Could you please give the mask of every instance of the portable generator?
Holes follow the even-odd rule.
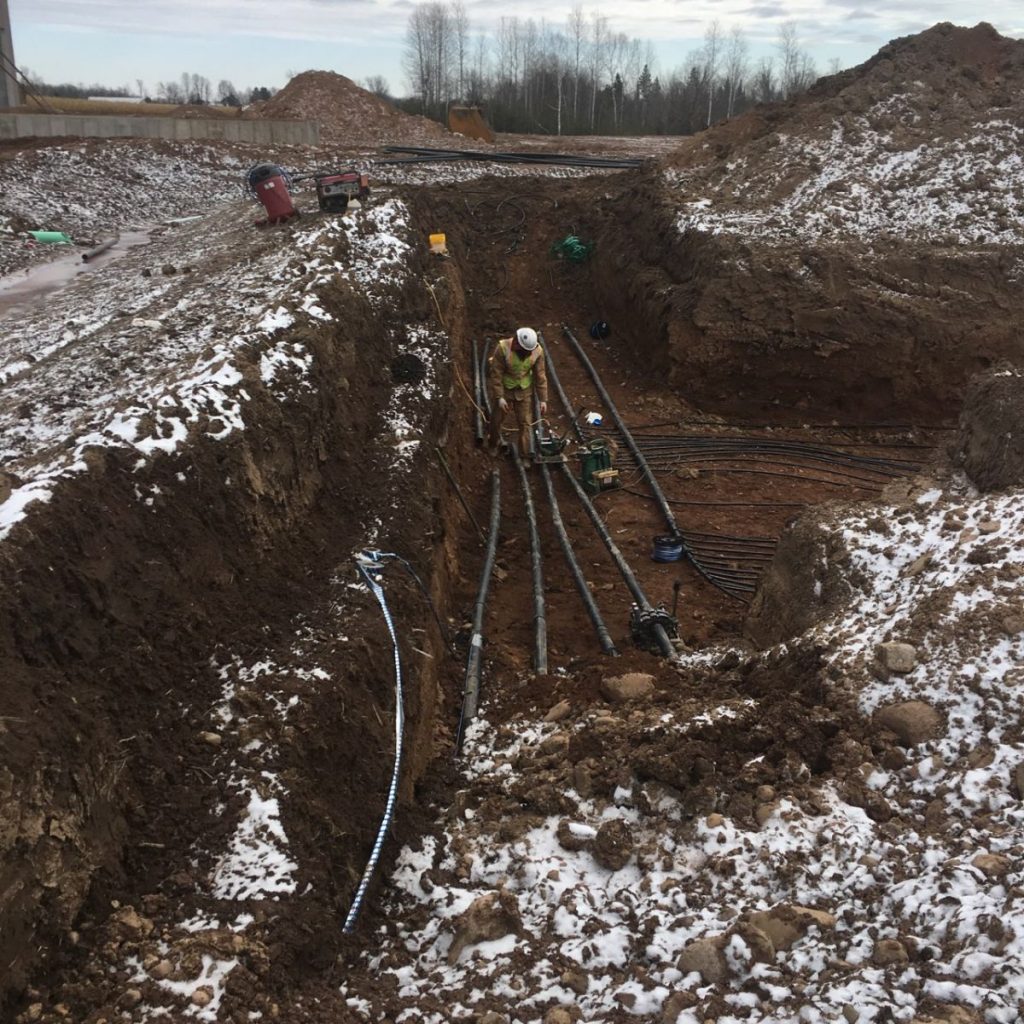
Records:
[[[621,487],[619,471],[612,466],[612,453],[605,439],[597,438],[590,441],[578,453],[580,461],[580,481],[585,490],[591,495]]]
[[[368,175],[351,169],[342,171],[314,175],[319,206],[322,211],[340,213],[345,211],[352,199],[365,199],[369,194]]]

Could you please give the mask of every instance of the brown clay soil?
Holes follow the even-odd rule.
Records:
[[[338,929],[372,835],[388,775],[388,652],[373,603],[365,596],[343,624],[347,642],[336,641],[337,569],[385,485],[361,453],[387,382],[365,340],[347,371],[353,390],[254,432],[245,452],[197,454],[199,477],[210,484],[165,505],[159,522],[139,523],[122,465],[107,463],[43,515],[12,568],[21,575],[6,611],[9,679],[18,681],[5,714],[10,773],[36,772],[40,750],[82,748],[84,754],[37,789],[51,837],[82,828],[76,857],[52,869],[88,880],[88,899],[32,914],[46,959],[25,960],[36,980],[13,1005],[42,1008],[40,1020],[59,1020],[63,1007],[90,1024],[157,994],[127,963],[172,960],[187,972],[201,954],[240,957],[245,965],[224,996],[223,1020],[277,1008],[284,1020],[343,1020],[335,970],[359,950]],[[485,342],[525,319],[540,328],[575,408],[602,408],[592,383],[560,334],[564,322],[581,338],[629,423],[668,424],[675,433],[787,437],[898,456],[911,443],[928,459],[942,435],[903,426],[862,429],[826,391],[819,402],[786,412],[756,390],[717,401],[713,417],[668,386],[642,327],[651,308],[611,319],[612,334],[598,345],[586,338],[587,323],[608,308],[601,287],[623,257],[611,240],[638,195],[629,187],[612,202],[605,179],[583,185],[535,182],[528,187],[486,181],[407,197],[420,228],[446,224],[450,259],[428,267],[439,276],[434,299],[410,291],[395,308],[405,317],[444,315],[454,348],[452,406],[438,406],[437,435],[479,522],[487,522],[489,459],[472,443],[468,350],[470,334]],[[233,701],[253,717],[243,734],[222,740],[233,752],[260,736],[280,742],[291,795],[282,816],[301,869],[299,891],[310,885],[316,897],[253,902],[256,923],[243,938],[220,926],[191,939],[172,928],[186,910],[215,917],[225,907],[195,894],[209,863],[187,851],[227,830],[239,798],[216,770],[222,751],[197,737],[209,727],[201,709],[217,702],[217,641],[244,658],[270,657],[287,670],[297,623],[345,697],[311,696],[285,728],[274,722],[274,701],[241,688]],[[596,700],[608,666],[565,572],[535,468],[530,475],[542,525],[552,677],[530,676],[531,590],[520,488],[510,464],[502,464],[503,525],[487,623],[486,697],[499,717],[548,708],[553,693],[582,707]],[[415,726],[396,830],[387,851],[426,822],[420,813],[450,801],[451,751],[461,689],[461,654],[448,657],[414,587],[397,586],[396,615],[423,633],[419,645],[438,670],[419,674],[407,712]],[[692,567],[651,562],[651,537],[666,530],[657,508],[620,451],[627,489],[597,499],[609,529],[654,604],[672,605],[673,583],[681,580],[680,640],[689,647],[741,636],[746,605],[709,585]],[[866,495],[799,466],[778,477],[707,472],[664,479],[684,530],[775,538],[799,505]],[[480,544],[428,458],[396,517],[390,544],[416,561],[462,646],[479,573]],[[628,634],[629,595],[563,480],[556,483],[564,517],[588,579],[621,653],[614,670],[649,670],[668,683],[659,659],[632,647]],[[278,517],[255,490],[217,494],[212,478],[253,457],[283,496],[294,491],[306,508]],[[551,244],[572,231],[600,240],[593,262],[579,266],[549,258]],[[87,827],[74,815],[74,793],[85,788],[91,802]],[[75,709],[39,714],[70,687]],[[372,897],[359,934],[369,936],[380,921]],[[303,457],[310,436],[326,454],[321,467]],[[570,427],[552,394],[552,421],[561,433]],[[322,394],[328,395],[334,357],[324,359]],[[83,519],[79,508],[104,508],[104,517]],[[306,693],[299,677],[283,693]],[[642,193],[632,216],[648,213]],[[23,979],[16,956],[8,977]],[[66,826],[56,810],[71,802]],[[152,483],[172,487],[155,469]]]
[[[731,641],[733,652],[681,671],[629,642],[630,596],[563,480],[556,487],[570,536],[621,656],[603,656],[563,566],[536,468],[529,473],[540,517],[548,603],[549,675],[530,673],[532,594],[522,497],[511,464],[489,458],[474,440],[470,340],[487,343],[526,321],[540,330],[574,408],[602,410],[597,391],[561,333],[567,324],[586,347],[616,405],[638,435],[794,441],[912,463],[897,480],[844,476],[809,460],[661,466],[660,477],[683,532],[775,541],[803,507],[869,501],[920,485],[941,467],[967,377],[1003,357],[1019,358],[1018,303],[998,250],[961,253],[889,243],[845,250],[754,248],[735,237],[677,233],[675,196],[656,170],[576,181],[494,180],[393,191],[409,205],[414,240],[443,227],[450,256],[434,257],[420,244],[383,310],[339,282],[320,297],[335,319],[294,335],[314,352],[315,378],[282,405],[256,389],[244,439],[194,441],[188,480],[160,459],[138,471],[127,454],[101,454],[5,542],[0,559],[0,677],[4,678],[0,775],[1,1012],[17,1022],[101,1022],[196,1018],[216,997],[212,1020],[330,1022],[398,1017],[403,999],[365,957],[401,928],[387,913],[388,870],[402,844],[430,831],[447,808],[470,809],[515,839],[539,816],[562,811],[565,777],[609,800],[630,771],[651,786],[669,787],[690,818],[724,811],[750,831],[777,794],[814,809],[826,778],[883,825],[894,812],[856,774],[868,758],[904,765],[892,733],[871,733],[849,696],[829,694],[822,652],[806,649],[758,663],[745,639],[747,604],[711,585],[690,563],[653,563],[650,543],[667,525],[623,449],[616,452],[626,487],[596,499],[603,518],[653,604],[671,607],[677,581],[680,650]],[[562,700],[579,721],[603,704],[606,677],[636,670],[654,677],[652,704],[575,734],[563,762],[530,764],[499,799],[480,783],[460,797],[453,749],[483,547],[436,462],[440,446],[478,522],[487,523],[490,470],[502,473],[502,530],[487,616],[484,697],[490,722],[546,713]],[[340,930],[368,855],[390,780],[393,718],[392,651],[373,596],[355,588],[352,554],[369,539],[409,559],[431,597],[439,624],[417,586],[391,562],[386,581],[409,674],[407,752],[395,823],[355,937]],[[221,891],[207,884],[246,805],[278,800],[296,884],[277,895]],[[446,333],[451,356],[438,358],[437,390],[410,475],[395,487],[391,362],[406,345],[395,324]],[[744,719],[708,722],[686,740],[655,734],[663,711],[691,719],[714,705],[764,701],[755,729]],[[551,245],[572,233],[597,245],[581,266],[552,258]],[[306,78],[326,118],[352,90],[332,79]],[[376,126],[361,146],[410,136],[378,110],[360,109]],[[193,984],[208,961],[237,962],[224,988]],[[284,92],[264,108],[264,116],[311,116]],[[553,426],[568,434],[570,419],[551,394]],[[595,343],[586,330],[598,318],[610,322],[610,336]],[[339,988],[342,983],[370,1008],[358,1016]],[[728,1009],[715,995],[702,1009],[713,1019]],[[139,501],[139,488],[166,496],[155,508]],[[336,139],[356,139],[338,119]],[[634,1019],[626,1006],[604,1020]]]

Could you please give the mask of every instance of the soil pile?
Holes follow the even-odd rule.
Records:
[[[683,225],[781,240],[799,235],[825,240],[924,237],[939,243],[1021,243],[1019,214],[1024,207],[1024,185],[1013,169],[1024,131],[1024,42],[1004,38],[985,22],[969,29],[943,23],[915,36],[895,40],[861,66],[821,80],[807,94],[784,104],[761,108],[700,136],[669,161],[670,179],[699,193],[700,199],[687,205]]]
[[[323,142],[351,147],[370,147],[401,143],[433,143],[450,138],[449,133],[440,125],[424,117],[405,114],[390,103],[363,89],[345,76],[325,71],[306,71],[293,78],[288,85],[268,101],[254,104],[246,114],[267,119],[308,119],[320,122]]]

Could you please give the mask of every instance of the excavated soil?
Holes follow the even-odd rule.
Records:
[[[661,168],[576,181],[482,178],[465,184],[393,188],[372,201],[407,207],[410,254],[378,276],[396,280],[379,305],[337,273],[302,304],[320,312],[303,327],[277,309],[278,337],[310,353],[311,378],[276,391],[255,347],[244,373],[246,429],[221,439],[207,421],[188,438],[187,461],[136,459],[129,449],[87,449],[84,467],[16,523],[0,549],[0,795],[0,1013],[21,1022],[184,1020],[323,1022],[385,1020],[536,1021],[562,1001],[525,987],[553,970],[582,1002],[548,1024],[583,1017],[588,983],[552,925],[514,948],[511,973],[526,981],[499,992],[489,987],[486,958],[470,955],[455,974],[428,974],[444,893],[475,880],[474,845],[514,844],[560,815],[559,845],[616,872],[632,859],[671,899],[678,928],[693,926],[671,851],[717,827],[723,848],[693,885],[722,924],[708,933],[747,928],[715,895],[717,880],[739,876],[765,823],[829,816],[833,792],[894,844],[912,813],[927,837],[946,834],[944,809],[881,792],[877,766],[896,773],[908,765],[906,736],[870,721],[826,641],[756,651],[809,628],[870,575],[828,532],[839,515],[860,514],[881,547],[892,525],[872,511],[882,499],[900,502],[901,523],[934,541],[925,501],[931,475],[941,475],[967,379],[1000,359],[1021,360],[1013,247],[960,248],[888,241],[793,245],[678,225],[679,182]],[[729,552],[715,561],[751,584],[728,593],[693,562],[654,563],[651,540],[668,528],[649,489],[609,430],[625,486],[595,502],[651,602],[676,612],[680,663],[671,663],[630,643],[630,595],[564,480],[554,481],[566,525],[620,657],[604,656],[563,564],[537,467],[527,474],[541,522],[550,671],[531,672],[533,598],[523,497],[511,462],[490,457],[474,439],[470,341],[486,345],[523,322],[538,328],[575,411],[607,409],[562,331],[567,324],[597,367],[615,405],[651,452],[678,434],[695,444],[742,443],[746,460],[688,461],[675,448],[653,457],[679,527],[695,546],[716,535]],[[479,535],[438,466],[443,454],[477,523],[488,522],[491,470],[501,475],[502,526],[485,625],[484,701],[488,764],[459,763],[453,755],[483,549]],[[393,824],[354,935],[342,933],[388,795],[394,739],[393,651],[378,604],[357,573],[352,555],[367,547],[400,555],[381,572],[406,673],[406,752]],[[600,965],[620,990],[593,1020],[716,1019],[738,1011],[733,992],[675,990],[663,1013],[641,1011],[654,963],[634,955]],[[978,466],[994,466],[995,426],[971,408],[996,389],[1011,412],[1019,407],[1018,380],[995,377],[972,388],[962,447]],[[447,964],[454,969],[465,946],[527,933],[501,883],[482,922],[460,915]],[[313,72],[294,80],[313,96],[293,107],[286,89],[262,114],[331,117],[352,83]],[[966,548],[1003,526],[962,514],[941,530],[964,538],[965,560],[1011,578],[1001,537]],[[960,62],[982,55],[992,89],[1014,79],[1019,44],[995,44],[978,28]],[[904,40],[859,75],[822,88],[829,103],[893,78],[908,51]],[[417,366],[411,355],[431,361],[432,391],[420,397],[417,442],[393,370]],[[945,74],[949,35],[940,25],[913,59],[937,80]],[[623,901],[612,908],[638,943],[654,942],[654,918]],[[635,800],[635,834],[618,819],[593,830],[575,821]],[[551,247],[572,233],[596,246],[586,263],[555,259]],[[943,610],[911,601],[910,626],[924,634]],[[720,130],[757,146],[763,124],[750,117]],[[900,932],[918,966],[948,952]],[[781,989],[749,983],[754,1003],[767,1012]],[[573,424],[552,390],[550,423],[565,435]],[[643,699],[617,697],[608,678],[629,675]],[[1004,608],[978,613],[979,627],[1009,629]],[[820,968],[839,985],[853,965],[836,956]],[[378,144],[393,131],[380,109],[365,145]],[[895,469],[850,471],[849,459],[868,455]],[[425,237],[444,230],[449,256],[429,255]],[[439,906],[406,900],[410,876]],[[404,844],[423,859],[390,873]],[[447,346],[424,357],[414,341],[434,336]],[[4,470],[0,505],[22,481]],[[370,242],[393,228],[360,221]],[[551,871],[526,888],[545,899]],[[587,336],[598,319],[611,325],[603,341]],[[942,1012],[927,991],[915,1009]],[[770,842],[749,860],[774,863]],[[832,462],[792,453],[826,448]],[[929,572],[929,548],[908,575]],[[704,166],[689,153],[670,170]],[[239,822],[260,821],[238,844]],[[531,733],[538,718],[559,730]]]
[[[34,519],[35,527],[6,551],[5,676],[10,681],[6,731],[9,805],[23,809],[7,826],[32,839],[34,852],[11,882],[22,894],[9,908],[7,991],[18,992],[30,967],[35,984],[15,1005],[40,1006],[48,1022],[59,1003],[90,1023],[158,994],[125,964],[239,954],[245,966],[223,996],[224,1020],[277,1008],[286,1020],[345,1020],[333,967],[351,962],[337,924],[362,868],[388,779],[389,650],[368,597],[344,628],[355,644],[334,641],[335,573],[386,485],[361,453],[372,444],[374,412],[387,388],[387,342],[366,312],[353,319],[347,296],[345,334],[313,337],[320,376],[304,405],[255,421],[245,444],[196,448],[197,487],[183,494],[156,464],[150,483],[176,493],[157,514],[141,514],[127,465],[111,457]],[[653,215],[642,191],[630,186],[611,199],[609,182],[508,184],[487,181],[408,196],[420,231],[446,226],[450,259],[423,266],[435,279],[432,298],[420,288],[405,292],[394,309],[404,319],[443,317],[454,347],[452,403],[438,402],[434,430],[479,522],[487,522],[488,460],[472,442],[468,337],[495,338],[523,318],[539,327],[574,406],[599,407],[596,391],[560,334],[563,321],[583,337],[590,317],[607,314],[613,326],[608,342],[588,345],[616,402],[635,426],[668,421],[719,434],[725,427],[660,380],[658,359],[636,359],[645,346],[644,325],[663,311],[641,301],[630,313],[609,313],[605,281],[623,256],[610,225]],[[642,778],[680,790],[690,815],[721,806],[750,815],[759,777],[734,774],[755,753],[781,765],[792,757],[828,772],[837,760],[832,738],[859,733],[856,713],[834,709],[821,716],[820,668],[811,663],[740,675],[733,664],[685,679],[629,644],[627,594],[573,498],[558,480],[564,516],[621,655],[614,670],[652,672],[664,704],[779,695],[757,735],[724,724],[680,747],[618,733],[577,750],[572,759],[592,761],[595,792],[612,791],[626,758]],[[187,908],[211,915],[217,906],[194,895],[209,865],[188,855],[198,839],[227,834],[239,796],[216,770],[222,748],[208,744],[202,707],[215,704],[223,668],[214,653],[220,643],[243,656],[269,650],[286,675],[297,613],[335,687],[304,702],[286,727],[273,723],[273,700],[241,685],[232,701],[264,723],[219,741],[234,751],[261,737],[279,743],[290,795],[282,815],[300,871],[298,892],[310,886],[316,897],[252,902],[255,920],[243,939],[223,930],[173,941],[170,920]],[[608,667],[566,574],[550,525],[543,528],[552,676],[531,676],[531,593],[518,479],[507,464],[503,473],[503,527],[487,627],[486,696],[498,718],[546,711],[558,698],[582,708],[599,700]],[[446,805],[462,656],[449,657],[415,589],[397,585],[395,616],[423,633],[405,659],[432,664],[409,691],[410,752],[390,854],[423,823],[421,811]],[[389,544],[414,559],[464,650],[481,549],[429,456],[397,513]],[[657,509],[640,490],[599,500],[610,529],[655,604],[672,605],[673,582],[681,581],[680,637],[687,646],[740,635],[746,606],[708,584],[692,567],[651,562],[651,537],[665,530]],[[780,505],[704,506],[726,493],[713,472],[667,480],[669,495],[696,503],[679,509],[683,529],[776,537],[796,504],[862,495],[798,470],[787,477],[740,480],[728,498]],[[571,230],[599,240],[594,261],[581,267],[551,259],[548,248]],[[556,789],[524,775],[523,812],[548,807]],[[843,412],[827,391],[797,418],[828,422]],[[844,442],[864,434],[814,434],[793,421],[790,436]],[[378,916],[372,897],[360,934],[372,935]],[[753,407],[728,401],[733,412],[772,408],[764,397]],[[29,934],[46,959],[24,956]],[[344,372],[350,391],[337,393],[330,381]],[[51,751],[76,751],[46,768]],[[532,497],[546,506],[535,469]],[[901,442],[891,435],[871,436],[875,445]],[[299,674],[283,694],[304,692]],[[568,417],[558,411],[552,422],[568,431]],[[808,377],[821,364],[806,354]],[[224,477],[246,481],[224,490]]]

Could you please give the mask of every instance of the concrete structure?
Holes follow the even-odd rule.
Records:
[[[282,121],[235,118],[174,118],[154,116],[141,116],[20,114],[0,114],[0,140],[34,137],[144,138],[179,141],[202,140],[224,140],[232,142],[283,145],[315,145],[319,143],[320,127],[316,121]]]
[[[8,0],[0,0],[0,56],[0,108],[18,106],[21,100],[19,87],[13,72],[15,66],[14,59],[13,41],[9,11]]]

